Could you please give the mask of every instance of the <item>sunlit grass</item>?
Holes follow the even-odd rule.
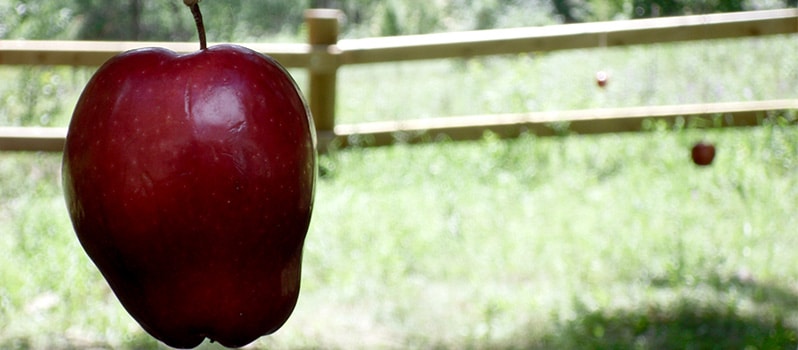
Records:
[[[330,342],[343,341],[342,347],[357,346],[361,338],[383,333],[385,344],[493,347],[520,335],[546,331],[557,325],[551,319],[568,320],[577,317],[574,302],[590,311],[623,309],[694,302],[712,309],[731,307],[742,314],[771,315],[775,308],[795,330],[795,306],[788,296],[768,294],[773,286],[795,293],[796,259],[790,248],[797,240],[790,232],[797,219],[791,214],[798,195],[795,167],[784,168],[781,161],[796,156],[795,128],[713,132],[656,133],[635,135],[516,140],[340,152],[330,160],[335,169],[319,190],[319,202],[328,204],[317,214],[308,244],[306,298],[285,332],[297,332],[311,339],[333,335]],[[721,152],[714,166],[702,170],[687,159],[690,143],[705,136],[718,143]],[[352,322],[345,324],[308,333],[319,314]],[[789,155],[770,146],[785,141],[791,144]],[[347,329],[366,322],[367,330]],[[535,344],[534,338],[524,340],[524,344]],[[782,160],[771,161],[779,153]]]
[[[78,97],[84,86],[96,68],[62,67],[50,67],[44,66],[34,67],[4,66],[0,65],[0,90],[0,126],[67,126]]]
[[[387,120],[399,120],[449,116],[615,107],[760,100],[794,98],[798,87],[798,60],[794,59],[798,46],[795,36],[774,36],[761,38],[683,43],[525,54],[449,61],[411,62],[342,67],[338,79],[339,103],[337,120],[341,123]],[[598,71],[605,71],[611,76],[605,89],[598,89],[594,78]]]
[[[760,333],[780,328],[781,344],[793,343],[798,323],[798,257],[793,252],[797,217],[793,214],[798,195],[798,130],[793,126],[769,126],[757,128],[549,138],[524,137],[505,141],[488,136],[483,141],[336,151],[320,159],[326,175],[320,178],[316,210],[306,246],[302,292],[296,312],[283,329],[260,343],[270,348],[317,347],[327,348],[540,347],[550,344],[579,347],[568,339],[579,336],[604,345],[629,340],[611,329],[582,331],[580,327],[628,327],[629,317],[642,317],[663,332],[692,332],[691,326],[668,322],[674,318],[703,319],[711,328],[737,321],[740,328],[750,320],[762,323]],[[0,164],[4,180],[0,248],[0,319],[7,325],[0,332],[0,344],[24,348],[61,347],[78,344],[103,344],[153,347],[157,345],[125,314],[77,243],[67,219],[58,184],[58,155],[3,155]],[[714,165],[702,169],[689,162],[688,147],[699,138],[716,142],[719,153]],[[725,334],[704,337],[691,333],[695,341],[714,341]],[[707,308],[694,316],[684,304]],[[638,341],[663,345],[645,337]]]

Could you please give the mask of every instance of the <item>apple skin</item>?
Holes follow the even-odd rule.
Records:
[[[305,101],[289,74],[275,60],[240,46],[220,45],[182,56],[166,49],[150,48],[130,51],[112,58],[95,73],[79,99],[68,130],[62,165],[62,180],[68,210],[79,241],[122,304],[147,332],[171,347],[194,348],[207,338],[229,347],[241,347],[280,328],[293,311],[299,293],[302,251],[313,207],[317,165],[315,129]]]
[[[602,88],[606,87],[607,84],[609,79],[609,75],[604,71],[600,71],[596,73],[596,83],[598,87]]]
[[[698,142],[692,147],[691,151],[691,155],[693,162],[697,165],[702,166],[706,166],[710,165],[713,161],[715,156],[715,146],[710,143],[704,142]]]

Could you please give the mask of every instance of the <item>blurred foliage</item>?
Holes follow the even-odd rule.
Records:
[[[358,0],[298,0],[224,1],[206,0],[203,4],[210,39],[222,41],[249,39],[261,39],[279,34],[299,34],[302,29],[303,11],[308,8],[321,7],[342,9],[346,17],[345,32],[368,36],[410,34],[443,31],[538,25],[559,22],[576,22],[734,11],[795,6],[797,0],[512,0],[444,0],[430,1],[390,0],[380,1]],[[55,2],[36,0],[0,0],[0,39],[90,39],[113,40],[189,40],[195,35],[191,15],[178,0],[158,1],[131,0],[110,2],[98,0],[67,0]]]
[[[440,0],[432,1],[390,0],[380,1],[358,0],[298,0],[224,1],[208,0],[203,3],[209,39],[213,41],[236,41],[261,40],[279,35],[296,36],[302,32],[303,12],[307,8],[321,7],[341,9],[345,15],[344,35],[359,36],[401,35],[444,31],[527,26],[566,22],[577,22],[734,11],[795,6],[798,0],[518,0]],[[158,1],[131,0],[110,2],[98,0],[67,0],[55,2],[39,0],[0,0],[0,39],[88,39],[111,40],[191,40],[195,35],[191,15],[178,0]]]
[[[70,39],[74,37],[79,24],[74,21],[74,8],[61,2],[39,1],[16,1],[0,0],[0,35],[0,39]]]
[[[544,25],[558,23],[621,19],[795,6],[797,0],[470,0],[413,1],[409,0],[295,0],[225,1],[207,0],[202,4],[209,41],[232,41],[243,42],[288,40],[297,41],[304,34],[303,11],[309,8],[338,8],[344,13],[342,37],[370,37],[481,29]],[[146,1],[142,0],[127,0],[110,2],[99,0],[0,0],[0,39],[51,40],[83,39],[89,40],[182,41],[195,40],[196,32],[191,14],[179,0]],[[64,103],[85,76],[85,70],[60,67],[0,68],[0,80],[13,83],[0,85],[0,122],[4,125],[61,125],[71,107]]]
[[[622,19],[701,14],[777,8],[794,7],[798,1],[794,0],[777,0],[773,1],[765,0],[552,0],[553,13],[563,22],[570,23],[574,22],[601,21]]]
[[[185,40],[190,38],[194,30],[189,24],[187,20],[180,20],[187,15],[184,5],[176,1],[151,1],[133,0],[116,2],[117,6],[111,6],[107,1],[91,0],[72,0],[80,27],[77,38],[82,39],[123,40]]]

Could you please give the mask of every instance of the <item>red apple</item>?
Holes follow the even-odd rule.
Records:
[[[596,82],[598,86],[602,88],[606,87],[607,83],[608,83],[609,75],[604,71],[600,71],[596,73]]]
[[[157,47],[130,51],[110,59],[93,76],[80,97],[70,123],[63,156],[63,184],[68,210],[79,241],[128,312],[153,336],[170,346],[185,348],[198,346],[206,337],[229,347],[241,347],[281,327],[295,308],[299,290],[302,249],[312,212],[316,174],[315,130],[301,93],[288,73],[275,60],[240,46],[220,45],[183,55]]]
[[[715,156],[715,147],[711,143],[703,142],[698,142],[692,147],[691,151],[691,155],[694,163],[700,166],[706,166],[711,164]]]

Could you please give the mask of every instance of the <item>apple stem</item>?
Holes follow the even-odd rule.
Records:
[[[199,5],[199,1],[195,0],[184,0],[184,2],[190,9],[193,15],[197,28],[199,36],[200,46],[200,50],[204,50],[207,49],[207,42],[205,30],[203,21],[202,16]]]

